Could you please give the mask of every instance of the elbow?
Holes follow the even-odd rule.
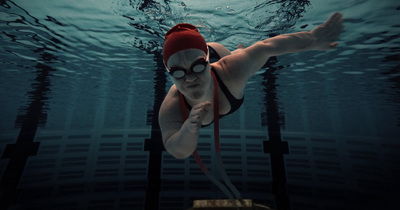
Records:
[[[190,154],[178,153],[170,153],[174,158],[179,159],[185,159],[191,155],[191,152]]]
[[[188,157],[195,151],[197,147],[198,137],[197,135],[193,135],[187,132],[182,132],[182,128],[180,131],[176,131],[164,132],[163,135],[163,141],[166,151],[174,157],[178,159],[184,159]]]
[[[185,159],[191,155],[194,152],[195,148],[191,149],[192,148],[179,148],[175,146],[177,145],[172,145],[173,142],[169,142],[167,141],[164,145],[167,152],[175,158],[178,159]]]
[[[173,156],[174,158],[179,159],[185,159],[190,156],[193,152],[184,151],[180,151],[167,149],[167,152]]]

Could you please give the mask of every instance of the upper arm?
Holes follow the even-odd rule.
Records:
[[[246,48],[228,56],[223,57],[217,64],[221,69],[224,74],[225,74],[225,78],[229,78],[228,80],[232,81],[236,87],[243,89],[247,83],[248,79],[258,71],[265,63],[272,54],[271,50],[269,46],[261,42],[258,42]]]
[[[314,41],[314,38],[310,32],[299,32],[297,33],[280,35],[256,43],[242,50],[238,50],[237,52],[222,58],[218,63],[223,71],[226,75],[226,77],[237,82],[237,84],[244,88],[249,78],[257,72],[267,61],[270,57],[290,53],[298,52],[310,49]]]
[[[167,140],[173,135],[180,130],[184,121],[181,115],[178,93],[175,86],[172,86],[169,91],[162,104],[160,108],[159,115],[159,122],[162,135],[162,137],[164,145],[165,145]]]

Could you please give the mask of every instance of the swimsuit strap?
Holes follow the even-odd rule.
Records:
[[[215,77],[217,80],[218,84],[221,89],[221,90],[226,97],[231,107],[229,112],[225,114],[221,115],[219,115],[219,118],[221,118],[230,114],[231,114],[240,108],[244,100],[244,96],[240,99],[235,98],[224,83],[214,68],[211,68],[211,72],[215,75]],[[185,98],[182,95],[181,97],[181,104],[183,100],[184,102],[184,104],[190,111],[192,108]],[[210,124],[204,125],[202,125],[202,127],[206,127],[214,122],[210,122]],[[187,111],[185,110],[184,110],[185,112]],[[181,106],[182,108],[182,103]]]
[[[210,71],[213,77],[214,83],[214,134],[215,146],[216,152],[220,152],[219,137],[219,110],[218,89],[218,83],[215,75],[213,71]],[[182,115],[184,119],[184,122],[188,117],[188,113],[187,113],[185,100],[183,94],[179,92],[180,104]],[[207,170],[197,153],[196,149],[193,153],[193,154],[196,160],[199,164],[203,171]],[[205,170],[202,169],[204,168]]]
[[[237,99],[231,92],[222,80],[214,68],[211,68],[212,72],[214,72],[219,85],[219,86],[227,99],[231,107],[230,111],[227,113],[220,116],[225,116],[230,114],[234,112],[241,107],[242,104],[244,100],[244,97],[240,98],[242,99]]]

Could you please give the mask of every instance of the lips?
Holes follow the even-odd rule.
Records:
[[[190,84],[185,87],[189,88],[194,88],[200,85],[201,84],[197,83],[195,84]]]

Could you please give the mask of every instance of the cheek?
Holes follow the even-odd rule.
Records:
[[[210,70],[211,71],[208,67],[204,72],[201,73],[201,77],[204,79],[202,80],[209,81],[213,78],[212,77]]]
[[[175,85],[178,89],[179,90],[181,91],[183,86],[183,80],[181,79],[175,79],[175,78],[171,76],[171,80],[174,85],[175,83]]]
[[[177,79],[172,76],[170,76],[171,81],[175,84],[178,85],[179,83],[183,83],[180,81],[182,81],[182,77],[181,79]]]

